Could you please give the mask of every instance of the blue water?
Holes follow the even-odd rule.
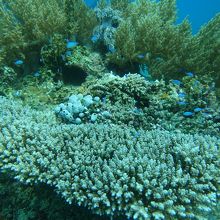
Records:
[[[220,0],[177,0],[178,14],[178,18],[177,23],[180,23],[187,15],[192,25],[192,30],[194,34],[196,34],[202,25],[206,23],[218,13],[220,13]],[[86,3],[92,8],[96,6],[97,0],[85,0]]]
[[[201,26],[206,23],[218,13],[220,12],[220,0],[177,0],[178,12],[178,22],[180,22],[187,16],[189,16],[189,19],[192,25],[192,30],[194,34],[197,33]]]

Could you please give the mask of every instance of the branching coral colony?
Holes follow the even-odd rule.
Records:
[[[219,152],[220,108],[216,98],[215,82],[220,78],[220,14],[217,15],[195,35],[192,36],[190,22],[186,19],[180,24],[176,24],[176,0],[155,1],[151,0],[113,0],[109,3],[105,0],[100,0],[97,6],[94,10],[87,7],[83,0],[0,0],[0,82],[0,171],[31,187],[42,183],[53,187],[66,202],[81,205],[102,216],[117,217],[132,219],[208,219],[210,212],[214,210],[219,200],[220,157]],[[82,86],[73,86],[70,81],[77,77]],[[12,89],[14,100],[9,99],[8,91]],[[7,192],[7,186],[0,188],[0,193]],[[27,216],[25,209],[19,208],[19,212]],[[31,101],[26,101],[24,97],[32,97]],[[8,218],[0,211],[0,217]],[[21,80],[21,87],[16,91],[19,86]]]

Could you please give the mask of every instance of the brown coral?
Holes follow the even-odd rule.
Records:
[[[189,22],[186,18],[181,24],[175,24],[176,20],[176,0],[163,0],[159,1],[145,0],[137,0],[127,6],[123,12],[123,20],[117,29],[115,36],[115,44],[116,52],[108,55],[109,62],[121,67],[130,66],[139,63],[145,63],[149,68],[150,73],[156,77],[162,77],[171,78],[181,73],[181,69],[185,71],[193,71],[199,74],[211,74],[215,77],[220,75],[219,69],[220,57],[219,49],[220,47],[219,34],[220,15],[218,15],[214,18],[205,26],[201,30],[197,35],[193,36],[191,32],[191,27]],[[115,2],[127,2],[123,1],[115,0]]]
[[[59,1],[61,0],[50,0],[46,1],[42,0],[8,0],[10,1],[0,0],[0,24],[1,28],[0,37],[0,47],[2,48],[2,52],[6,53],[6,58],[8,62],[19,57],[24,59],[29,51],[37,51],[39,55],[40,48],[45,44],[49,42],[51,38],[54,34],[62,34],[66,37],[70,37],[77,33],[81,41],[88,36],[93,28],[94,18],[92,11],[88,8],[82,0],[75,1],[71,0]]]

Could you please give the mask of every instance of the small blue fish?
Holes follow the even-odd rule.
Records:
[[[196,87],[200,85],[200,83],[197,79],[195,82],[194,80],[193,86]]]
[[[136,56],[138,57],[136,58],[143,59],[145,58],[145,54],[140,54]]]
[[[211,119],[213,117],[210,113],[204,112],[201,114],[207,119]]]
[[[133,138],[135,139],[139,137],[141,135],[140,132],[137,131],[134,135],[133,133]]]
[[[172,83],[179,86],[183,83],[179,80],[172,80]]]
[[[183,113],[183,116],[186,117],[192,117],[193,116],[193,112],[192,112],[187,111]]]
[[[116,50],[114,46],[115,45],[108,45],[108,50],[112,53],[114,53]]]
[[[185,98],[186,96],[186,94],[184,93],[179,93],[178,96],[180,98]]]
[[[106,100],[107,101],[105,96],[104,98],[103,96],[102,100],[103,104],[106,104]]]
[[[66,48],[69,49],[70,49],[77,46],[78,44],[78,42],[74,41],[68,41],[66,45]]]
[[[195,75],[191,72],[187,72],[186,75],[189,77],[193,77]]]
[[[140,114],[143,113],[141,109],[137,108],[135,108],[131,111],[136,114]]]
[[[33,73],[34,78],[35,77],[39,77],[40,75],[40,71],[37,71]]]
[[[91,41],[94,43],[96,43],[98,40],[99,39],[97,35],[93,35],[91,38]]]
[[[61,57],[64,62],[66,59],[65,55],[63,54],[61,54]]]
[[[65,56],[71,56],[72,55],[72,51],[69,51],[69,50],[65,52]]]
[[[24,62],[21,60],[17,60],[13,63],[18,66],[19,66],[23,64]]]
[[[186,72],[185,68],[181,67],[181,69],[180,67],[178,71],[182,73],[185,73]]]
[[[198,113],[199,112],[203,110],[203,108],[197,107],[194,109],[194,112]]]
[[[163,58],[159,57],[156,57],[156,61],[161,62],[159,61],[163,61]]]
[[[21,95],[21,91],[18,90],[16,91],[12,94],[16,97],[20,97]]]
[[[178,101],[180,102],[176,102],[181,106],[183,106],[187,105],[187,102],[183,101]]]

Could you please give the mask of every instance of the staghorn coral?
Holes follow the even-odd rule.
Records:
[[[217,101],[216,100],[216,90],[212,80],[196,76],[186,76],[181,79],[180,86],[173,83],[174,80],[166,84],[164,80],[148,81],[138,74],[127,74],[122,77],[110,73],[105,75],[100,79],[88,83],[86,93],[95,96],[99,96],[103,102],[102,108],[109,111],[112,115],[111,120],[113,124],[125,124],[130,125],[138,129],[141,128],[148,130],[158,127],[171,131],[176,130],[186,133],[201,133],[213,135],[218,135],[220,126],[219,119],[218,121],[220,109]],[[193,117],[187,118],[182,117],[185,111],[194,111],[197,107],[201,107],[201,112],[193,113]]]
[[[220,166],[219,155],[220,140],[215,137],[183,134],[158,130],[146,131],[114,125],[93,124],[77,125],[60,125],[56,123],[54,114],[49,110],[38,112],[27,107],[23,107],[21,103],[12,101],[1,97],[0,122],[1,170],[9,172],[14,175],[17,180],[27,184],[34,184],[42,182],[55,187],[57,192],[69,203],[75,203],[84,206],[101,215],[106,214],[113,216],[119,215],[135,219],[199,219],[212,209],[216,204],[219,191]]]

